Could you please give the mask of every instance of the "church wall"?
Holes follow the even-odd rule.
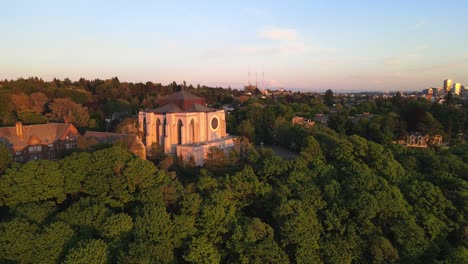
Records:
[[[208,112],[206,121],[207,123],[206,127],[207,129],[207,141],[209,141],[219,139],[225,136],[226,135],[225,128],[225,112],[222,110],[214,112]],[[213,120],[215,117],[218,121],[217,122],[217,126],[214,130],[213,128]]]
[[[197,166],[202,166],[208,154],[211,147],[216,147],[225,151],[230,147],[234,146],[234,141],[232,136],[227,138],[223,139],[212,142],[206,143],[199,145],[192,146],[192,145],[181,146],[177,146],[176,151],[177,149],[177,156],[181,156],[185,161],[189,161],[192,156]]]
[[[155,124],[155,119],[153,114],[151,113],[146,113],[146,147],[149,148],[150,148],[152,144],[156,141]]]
[[[144,127],[145,117],[146,113],[142,111],[139,111],[138,116],[138,128],[140,133],[144,136],[146,132],[145,130],[144,132]]]
[[[176,113],[159,114],[150,112],[139,112],[139,130],[143,132],[146,128],[144,132],[145,138],[144,142],[147,148],[150,148],[153,144],[158,142],[157,137],[157,130],[156,126],[158,118],[161,123],[159,131],[159,143],[163,145],[165,153],[172,154],[176,154],[178,142],[178,121],[181,120],[183,124],[182,131],[182,145],[187,144],[193,144],[216,140],[226,137],[226,127],[225,112],[222,110],[214,112],[198,112]],[[194,120],[194,138],[192,135],[190,127],[191,120]],[[216,129],[213,129],[213,118],[218,119]],[[144,127],[142,124],[146,122]]]

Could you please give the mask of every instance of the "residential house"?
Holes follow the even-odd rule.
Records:
[[[295,125],[301,125],[307,127],[311,127],[316,124],[315,123],[315,122],[309,119],[303,117],[295,116],[292,119],[292,124]]]
[[[75,148],[79,134],[78,130],[70,123],[53,123],[30,125],[24,125],[18,121],[14,127],[6,127],[0,128],[0,142],[6,145],[10,150],[13,156],[13,160],[16,162],[25,162],[38,159],[54,159],[61,158],[65,151]]]

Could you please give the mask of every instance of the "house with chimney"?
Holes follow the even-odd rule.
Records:
[[[25,162],[38,159],[52,159],[61,158],[65,151],[73,149],[76,147],[77,141],[79,134],[78,130],[70,123],[52,123],[32,125],[24,125],[18,121],[14,127],[4,127],[0,128],[0,143],[2,143],[11,151],[14,162]]]

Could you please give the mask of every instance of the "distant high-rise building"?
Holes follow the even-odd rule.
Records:
[[[461,93],[461,85],[460,83],[457,83],[453,84],[453,93],[457,95],[460,95]]]
[[[440,95],[444,93],[444,88],[442,87],[438,87],[436,91],[437,91],[437,95]]]
[[[444,92],[447,93],[451,91],[453,81],[449,79],[445,80],[444,81]]]

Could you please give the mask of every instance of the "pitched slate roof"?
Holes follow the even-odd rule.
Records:
[[[56,141],[63,140],[68,136],[69,132],[74,135],[77,135],[78,133],[77,129],[71,124],[59,123],[46,123],[48,124],[26,125],[22,125],[22,135],[21,137],[17,135],[16,126],[10,127],[6,127],[0,128],[0,141],[1,141],[11,148],[20,149],[26,147],[29,145],[43,144],[41,145],[50,144]]]
[[[180,91],[175,93],[174,93],[163,98],[163,100],[198,100],[203,99],[203,98],[196,96],[190,93],[183,90]]]
[[[83,135],[84,138],[89,139],[94,139],[98,142],[103,143],[108,143],[121,142],[125,144],[131,152],[137,156],[141,157],[142,159],[146,159],[146,149],[143,143],[139,137],[135,135],[104,132],[88,131]]]
[[[155,109],[152,109],[147,112],[162,113],[170,113],[183,112],[183,110],[178,106],[172,103],[161,106]]]
[[[160,107],[158,108],[149,110],[148,112],[159,113],[172,113],[191,112],[207,112],[214,111],[215,109],[201,105],[202,104],[195,103],[189,106],[185,111],[176,105],[171,103]]]
[[[201,98],[183,90],[180,91],[165,97],[159,100],[159,103],[163,106],[156,109],[151,110],[150,112],[166,113],[183,112],[203,112],[210,111],[214,110],[202,106],[205,105],[205,99]],[[199,106],[195,105],[198,104]]]
[[[215,109],[195,103],[196,104],[191,105],[187,110],[189,112],[205,112],[214,111]]]

